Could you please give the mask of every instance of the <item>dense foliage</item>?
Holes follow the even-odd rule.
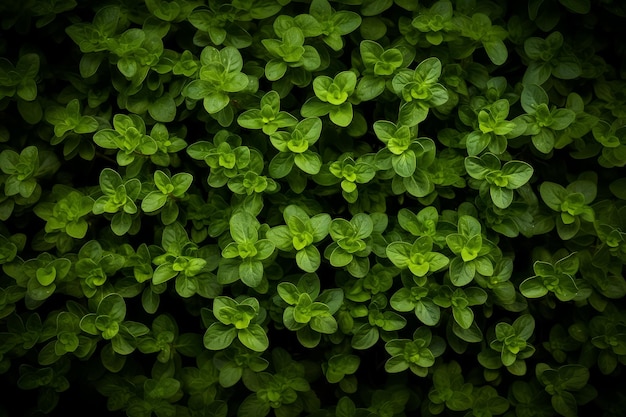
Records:
[[[135,417],[225,417],[578,416],[624,416],[626,404],[622,383],[626,356],[626,175],[626,8],[620,0],[230,0],[25,0],[0,2],[0,374],[0,416],[77,412]]]

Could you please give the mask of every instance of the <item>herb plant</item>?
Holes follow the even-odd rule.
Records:
[[[595,416],[623,416],[626,404],[620,383],[626,361],[626,177],[626,48],[626,8],[617,0],[423,0],[103,0],[91,1],[0,1],[0,379],[2,383],[0,415],[59,415],[76,412],[138,417],[212,417]]]

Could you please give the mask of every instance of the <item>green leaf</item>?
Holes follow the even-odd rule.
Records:
[[[387,360],[384,366],[386,372],[391,373],[397,373],[405,371],[409,368],[409,364],[403,356],[400,355],[391,357]]]
[[[161,208],[166,204],[168,200],[168,196],[159,191],[152,191],[145,196],[141,204],[141,208],[144,212],[148,213],[156,211]]]
[[[525,162],[519,161],[508,161],[503,165],[502,169],[502,173],[507,176],[507,183],[506,187],[510,189],[516,189],[527,183],[533,175],[534,171],[533,167],[529,164]]]
[[[474,279],[476,270],[475,263],[471,262],[465,262],[459,257],[455,257],[450,261],[449,268],[450,274],[450,278],[452,282],[455,286],[460,287],[464,286],[468,284]]]
[[[389,8],[393,5],[393,0],[364,0],[361,9],[361,14],[364,16],[375,16],[379,15]]]
[[[247,259],[240,264],[239,269],[239,273],[241,281],[248,286],[252,288],[256,288],[261,284],[263,277],[263,264],[259,261],[255,261]]]
[[[104,57],[102,53],[90,53],[82,56],[79,63],[79,71],[82,77],[86,79],[94,75],[98,70],[102,62]],[[72,29],[69,26],[68,29]]]
[[[105,194],[110,195],[115,195],[118,188],[123,184],[122,179],[118,172],[110,168],[104,168],[101,172],[99,178],[100,187]]]
[[[542,104],[548,104],[549,102],[548,96],[544,89],[539,86],[535,84],[529,84],[524,87],[521,94],[521,104],[524,110],[525,111],[530,114],[534,114],[538,106]]]
[[[563,130],[569,126],[575,121],[576,117],[576,113],[569,109],[562,109],[555,109],[551,114],[552,121],[549,127],[554,130]]]
[[[183,197],[184,193],[188,190],[191,185],[193,181],[193,175],[189,173],[185,172],[181,172],[176,174],[171,177],[171,184],[173,185],[173,189],[171,192],[172,195],[179,198]]]
[[[508,50],[506,46],[502,40],[494,40],[492,41],[483,41],[483,46],[490,60],[496,65],[503,65],[506,61],[508,57]]]
[[[101,359],[104,367],[108,370],[112,372],[119,372],[123,367],[125,363],[125,356],[115,351],[112,344],[108,344],[103,347],[101,355]]]
[[[240,126],[249,129],[259,129],[263,128],[266,124],[264,121],[263,116],[260,110],[255,109],[251,109],[245,111],[238,116],[237,121]]]
[[[126,311],[126,307],[124,299],[120,295],[116,293],[111,293],[102,299],[99,304],[97,310],[98,316],[107,315],[109,319],[118,323],[125,319]]]
[[[489,190],[490,192],[490,196],[495,206],[499,208],[504,209],[510,206],[513,201],[514,194],[512,190],[507,188],[502,188],[492,185]]]
[[[535,277],[531,277],[524,280],[520,285],[520,291],[525,297],[530,298],[538,298],[542,297],[548,293],[548,289],[544,286],[541,280]]]
[[[318,174],[320,170],[322,165],[322,159],[318,154],[308,150],[306,151],[295,155],[294,160],[295,165],[303,171],[308,174],[313,175]]]
[[[278,249],[285,251],[290,251],[294,248],[293,245],[293,236],[289,229],[289,227],[284,225],[280,225],[268,230],[266,234],[267,238],[271,240]]]
[[[486,154],[482,157],[474,156],[469,156],[465,158],[464,162],[465,168],[468,174],[473,178],[480,180],[484,179],[487,175],[494,170],[499,170],[500,166],[500,162],[496,156],[496,160],[489,156],[491,154]]]
[[[353,111],[352,104],[348,102],[345,102],[336,107],[330,110],[329,115],[330,120],[337,125],[341,127],[347,127],[352,122],[353,116]]]
[[[188,97],[195,100],[199,100],[204,98],[210,94],[215,90],[210,83],[206,81],[197,79],[190,82],[183,90],[183,94]]]
[[[154,286],[165,282],[177,276],[179,272],[173,269],[172,264],[167,263],[157,266],[153,274],[153,280]]]
[[[583,69],[577,57],[573,56],[561,56],[552,69],[552,75],[557,78],[567,80],[575,79],[579,77],[582,73]]]
[[[271,407],[269,401],[264,401],[255,394],[257,393],[253,393],[246,397],[241,404],[238,409],[238,415],[242,417],[265,417],[270,413]]]
[[[232,215],[229,222],[231,238],[232,237],[236,243],[255,243],[258,239],[258,230],[259,224],[257,219],[251,214],[245,211],[239,211]]]
[[[566,200],[568,193],[566,189],[560,185],[549,181],[543,181],[539,187],[540,195],[542,199],[549,208],[556,211],[560,212],[562,202]]]
[[[223,93],[217,92],[213,92],[206,95],[203,100],[203,105],[206,111],[210,114],[215,114],[219,112],[227,107],[230,101],[229,95]]]
[[[394,155],[391,160],[394,170],[399,176],[404,177],[408,177],[412,176],[415,171],[417,164],[417,160],[414,152],[410,148],[399,155]]]
[[[559,394],[553,395],[551,399],[551,403],[555,411],[556,411],[561,415],[567,417],[578,417],[578,407],[576,399],[572,393],[568,392],[560,392]]]
[[[254,257],[254,259],[259,260],[264,260],[268,258],[273,254],[275,249],[275,245],[268,239],[259,239],[255,244],[256,249],[257,253]]]
[[[565,365],[558,368],[559,379],[562,380],[560,387],[569,391],[578,391],[584,389],[587,384],[590,377],[589,369],[579,364],[573,364],[571,365]]]
[[[171,397],[175,395],[180,388],[181,382],[173,378],[163,378],[158,380],[150,379],[146,380],[144,384],[144,392],[147,398],[156,399],[166,399]]]
[[[567,8],[572,11],[579,14],[585,14],[589,13],[591,6],[590,0],[559,0],[560,3]]]
[[[117,142],[120,135],[115,130],[109,129],[102,129],[95,133],[93,137],[94,142],[99,146],[106,149],[118,149]]]
[[[352,338],[351,344],[354,349],[361,350],[369,349],[371,347],[375,345],[379,338],[379,332],[376,328],[371,326],[367,324],[364,324],[357,328]]]
[[[399,112],[398,120],[400,124],[411,127],[415,126],[424,121],[427,117],[429,112],[428,107],[425,106],[416,101],[412,101],[401,104]]]
[[[347,252],[340,247],[336,246],[330,251],[328,259],[329,259],[331,265],[337,267],[341,267],[346,266],[352,262],[354,258],[352,254]]]
[[[474,314],[470,308],[453,308],[453,316],[455,320],[461,328],[465,329],[469,329],[473,322],[474,318]]]
[[[40,122],[43,117],[43,111],[40,100],[29,101],[21,99],[17,101],[17,107],[19,114],[24,120],[27,124],[34,125]]]
[[[323,291],[316,300],[324,304],[328,307],[328,313],[335,314],[341,307],[343,303],[344,298],[344,294],[342,289],[336,288]]]
[[[318,249],[313,245],[309,245],[304,248],[296,253],[296,262],[299,268],[306,272],[315,272],[319,267],[321,263],[321,257]]]
[[[281,79],[286,74],[288,67],[286,63],[280,60],[276,59],[271,59],[266,63],[265,70],[265,74],[266,78],[270,81],[276,81]]]
[[[411,311],[415,308],[417,299],[415,300],[410,288],[403,287],[393,294],[390,300],[390,304],[396,311],[407,312]]]
[[[377,77],[373,76],[365,75],[359,81],[356,88],[356,95],[360,101],[368,101],[374,99],[384,92],[386,85],[384,79]]]
[[[16,172],[17,166],[20,162],[20,155],[16,152],[9,149],[4,149],[0,154],[0,164],[1,162],[0,169],[6,174],[13,174]]]
[[[123,212],[119,212],[114,215],[111,220],[111,230],[118,236],[122,236],[128,232],[131,228],[133,224],[133,218],[127,213]]]
[[[147,313],[152,314],[156,312],[158,308],[160,303],[160,299],[159,295],[155,293],[148,287],[143,291],[141,299],[142,303],[142,306]]]
[[[65,230],[68,235],[74,238],[79,239],[84,238],[87,233],[89,225],[84,219],[78,219],[80,220],[73,221],[66,224]]]
[[[237,336],[237,330],[233,327],[225,325],[221,323],[212,323],[206,331],[203,338],[204,346],[210,350],[222,350],[227,348]]]
[[[407,321],[404,317],[394,312],[390,311],[383,312],[384,324],[382,327],[383,330],[388,331],[395,331],[403,329],[406,325]]]
[[[432,301],[428,299],[423,299],[415,305],[415,313],[418,319],[428,326],[435,326],[440,320],[441,314],[440,307],[438,306]]]
[[[176,104],[174,98],[167,94],[162,96],[157,99],[149,106],[148,111],[151,117],[155,119],[156,121],[165,123],[166,122],[171,122],[175,119],[176,115]]]
[[[463,236],[470,237],[481,234],[482,229],[481,224],[477,219],[472,216],[468,215],[462,215],[458,221],[458,230]]]
[[[316,316],[311,318],[310,325],[311,329],[318,333],[329,334],[333,334],[337,331],[338,327],[337,323],[334,317],[329,315],[322,315],[320,316]]]
[[[292,170],[295,162],[295,156],[297,155],[290,152],[280,152],[270,161],[269,166],[269,173],[273,178],[278,179],[286,177]]]
[[[37,85],[34,79],[24,79],[18,86],[16,91],[18,96],[22,99],[26,101],[34,101],[37,97]]]
[[[431,57],[424,60],[416,67],[415,72],[416,79],[423,83],[429,84],[433,84],[437,82],[441,75],[442,70],[442,66],[441,61],[435,57]]]
[[[269,340],[265,331],[259,324],[251,324],[247,328],[239,330],[237,335],[242,344],[252,350],[258,352],[262,352],[266,350],[269,346]]]
[[[533,61],[528,64],[523,80],[527,84],[533,84],[540,85],[544,83],[549,79],[552,74],[552,67],[549,62],[542,62]]]
[[[529,314],[524,314],[519,317],[513,322],[512,327],[515,331],[516,335],[524,340],[528,340],[532,337],[535,327],[535,320],[533,316]]]
[[[618,198],[622,200],[626,200],[626,178],[619,178],[610,183],[609,186],[610,191]]]
[[[286,302],[291,305],[297,304],[299,300],[300,292],[297,287],[293,284],[289,282],[282,282],[278,284],[277,289],[278,295]]]

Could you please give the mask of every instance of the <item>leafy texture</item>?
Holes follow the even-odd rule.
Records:
[[[626,405],[622,382],[626,363],[626,47],[626,7],[619,0],[428,0],[130,0],[126,1],[0,0],[0,376],[2,382],[0,416],[70,415],[74,411],[135,417],[204,417],[623,416]]]

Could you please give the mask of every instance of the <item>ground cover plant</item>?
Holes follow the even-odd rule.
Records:
[[[421,0],[96,0],[0,1],[0,381],[0,416],[84,414],[138,417],[236,417],[566,416],[624,416],[626,406],[622,383],[626,356],[626,175],[626,6],[619,0]]]

